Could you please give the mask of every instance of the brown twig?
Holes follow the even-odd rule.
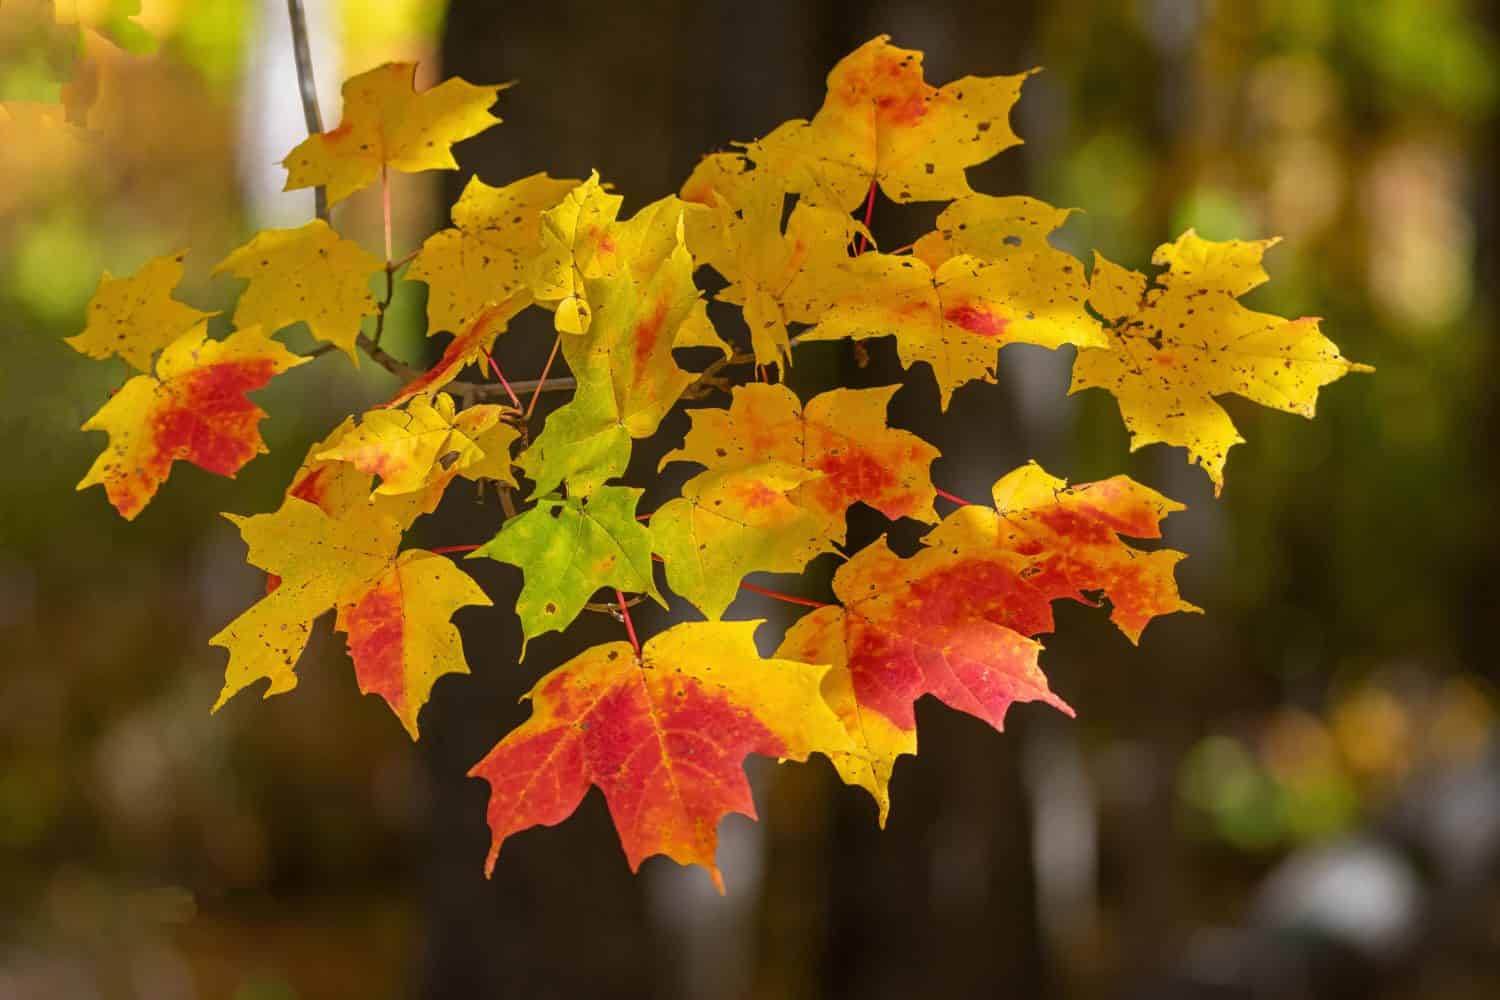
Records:
[[[318,102],[306,21],[302,0],[287,0],[295,61],[306,127],[310,135],[323,132],[323,126]],[[314,187],[315,213],[318,219],[328,222],[330,215],[325,186]]]

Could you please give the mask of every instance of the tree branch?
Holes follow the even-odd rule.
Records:
[[[313,72],[305,13],[302,0],[287,0],[293,43],[293,51],[306,127],[310,135],[322,133],[323,127]],[[406,384],[423,373],[390,354],[380,346],[387,310],[394,296],[395,272],[415,255],[414,251],[400,260],[386,263],[386,296],[380,304],[373,336],[360,333],[356,342],[360,349],[376,363]],[[731,383],[719,374],[728,365],[751,363],[753,356],[737,352],[730,357],[717,360],[683,391],[682,399],[700,399],[715,389],[728,389]],[[506,398],[508,393],[500,384],[454,381],[445,388],[467,405]],[[541,379],[510,383],[516,394],[576,389],[576,380],[571,378],[546,379],[545,375]],[[315,187],[316,216],[326,222],[330,219],[324,186]],[[322,345],[306,357],[318,357],[334,349],[334,345]]]
[[[310,135],[321,133],[323,129],[314,76],[305,13],[302,0],[288,0],[288,11],[292,36],[294,61],[296,66],[306,127]],[[330,217],[325,186],[314,187],[316,218],[328,222]]]

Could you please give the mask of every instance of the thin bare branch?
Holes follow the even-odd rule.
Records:
[[[317,94],[309,42],[306,18],[302,0],[288,0],[288,10],[292,35],[293,49],[306,127],[310,135],[321,133],[324,129]],[[326,191],[322,185],[314,188],[316,218],[328,222],[330,217]]]

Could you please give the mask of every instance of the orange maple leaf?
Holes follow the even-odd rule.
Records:
[[[894,556],[883,539],[857,553],[834,577],[834,591],[844,605],[818,609],[789,629],[778,656],[834,666],[824,692],[847,726],[859,752],[832,758],[847,782],[865,787],[877,799],[883,823],[889,808],[888,783],[897,756],[916,753],[915,701],[927,693],[1000,729],[1010,703],[1041,700],[1071,714],[1072,710],[1051,691],[1036,659],[1042,647],[1030,637],[1053,631],[1052,600],[1069,598],[1090,603],[1088,594],[1100,591],[1111,599],[1115,624],[1134,642],[1152,617],[1177,611],[1199,611],[1179,597],[1172,571],[1183,554],[1170,550],[1145,552],[1126,545],[1118,536],[1158,537],[1160,520],[1181,506],[1123,476],[1071,489],[1033,463],[1012,472],[995,484],[995,510],[970,504],[951,514],[924,538],[925,547],[907,560]]]
[[[731,811],[755,818],[755,809],[740,762],[750,752],[780,759],[805,760],[811,752],[833,753],[850,749],[843,727],[818,693],[827,667],[760,658],[752,637],[760,621],[682,623],[650,639],[639,654],[626,641],[595,646],[542,678],[531,692],[533,716],[503,739],[469,774],[490,782],[489,823],[494,836],[485,871],[491,872],[505,839],[524,829],[560,823],[575,811],[592,783],[602,790],[632,871],[651,855],[663,854],[680,863],[704,866],[721,892],[725,889],[715,861],[718,822]]]

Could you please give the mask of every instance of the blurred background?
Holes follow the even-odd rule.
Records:
[[[101,30],[80,50],[20,28],[32,0],[0,0],[0,98],[70,102],[103,144],[85,157],[0,124],[0,650],[0,998],[302,998],[341,997],[1279,997],[1486,998],[1500,995],[1500,759],[1493,629],[1500,620],[1500,370],[1495,329],[1500,270],[1500,14],[1476,0],[1136,0],[635,3],[307,0],[325,122],[338,122],[341,78],[394,58],[420,59],[423,85],[455,73],[477,82],[521,81],[500,99],[505,124],[457,148],[463,171],[396,180],[397,254],[438,228],[470,172],[496,185],[538,170],[580,177],[596,166],[634,209],[676,189],[701,155],[816,111],[832,63],[878,32],[925,53],[929,81],[1046,68],[1026,85],[1015,122],[1027,144],[970,173],[976,189],[1081,207],[1056,242],[1146,269],[1152,249],[1191,225],[1210,238],[1283,236],[1253,307],[1319,317],[1348,356],[1379,368],[1325,389],[1315,423],[1226,399],[1248,443],[1233,450],[1222,501],[1179,451],[1154,445],[1131,457],[1114,402],[1101,391],[1065,396],[1072,353],[1006,348],[999,385],[964,388],[943,421],[924,372],[897,396],[892,419],[940,443],[939,484],[970,496],[1028,457],[1077,482],[1127,472],[1190,506],[1166,525],[1186,596],[1208,612],[1156,621],[1134,649],[1095,610],[1063,606],[1043,664],[1079,719],[1020,705],[1002,735],[929,699],[918,705],[923,753],[898,765],[890,826],[822,760],[799,767],[750,762],[763,823],[731,817],[721,831],[727,898],[702,875],[657,858],[631,876],[597,793],[563,826],[518,836],[484,880],[486,786],[463,773],[528,710],[515,701],[544,670],[619,628],[601,616],[532,644],[524,665],[512,616],[479,608],[458,613],[474,675],[438,683],[414,746],[378,699],[360,697],[339,639],[321,624],[292,694],[264,702],[247,692],[210,718],[225,655],[205,642],[263,586],[223,512],[271,510],[306,447],[347,413],[390,396],[392,377],[332,355],[280,378],[260,396],[270,452],[228,482],[181,464],[145,514],[127,526],[96,491],[73,492],[104,438],[76,430],[127,374],[68,349],[102,269],[127,275],[151,256],[191,246],[183,297],[202,308],[230,309],[239,285],[207,272],[254,230],[310,218],[309,192],[282,194],[279,160],[304,134],[283,2],[150,0],[133,20],[127,3],[78,1]],[[875,341],[862,368],[845,343],[800,348],[794,388],[887,384],[901,376],[891,343]],[[463,494],[417,528],[422,545],[483,542],[500,515]],[[416,363],[437,355],[422,339],[423,285],[403,286],[386,345]],[[501,339],[499,361],[518,378],[535,373],[550,342],[545,315]],[[687,426],[679,413],[631,468],[649,510],[677,485],[651,472]],[[874,227],[884,246],[899,246],[930,227],[935,208],[878,202]],[[378,253],[381,208],[366,192],[337,209],[335,222]],[[520,575],[497,563],[475,571],[500,608],[515,595]],[[771,617],[760,638],[772,648],[789,610],[743,597],[735,613]],[[884,525],[856,511],[850,541],[870,541]],[[822,597],[830,566],[800,585]],[[672,620],[646,611],[646,632]]]

